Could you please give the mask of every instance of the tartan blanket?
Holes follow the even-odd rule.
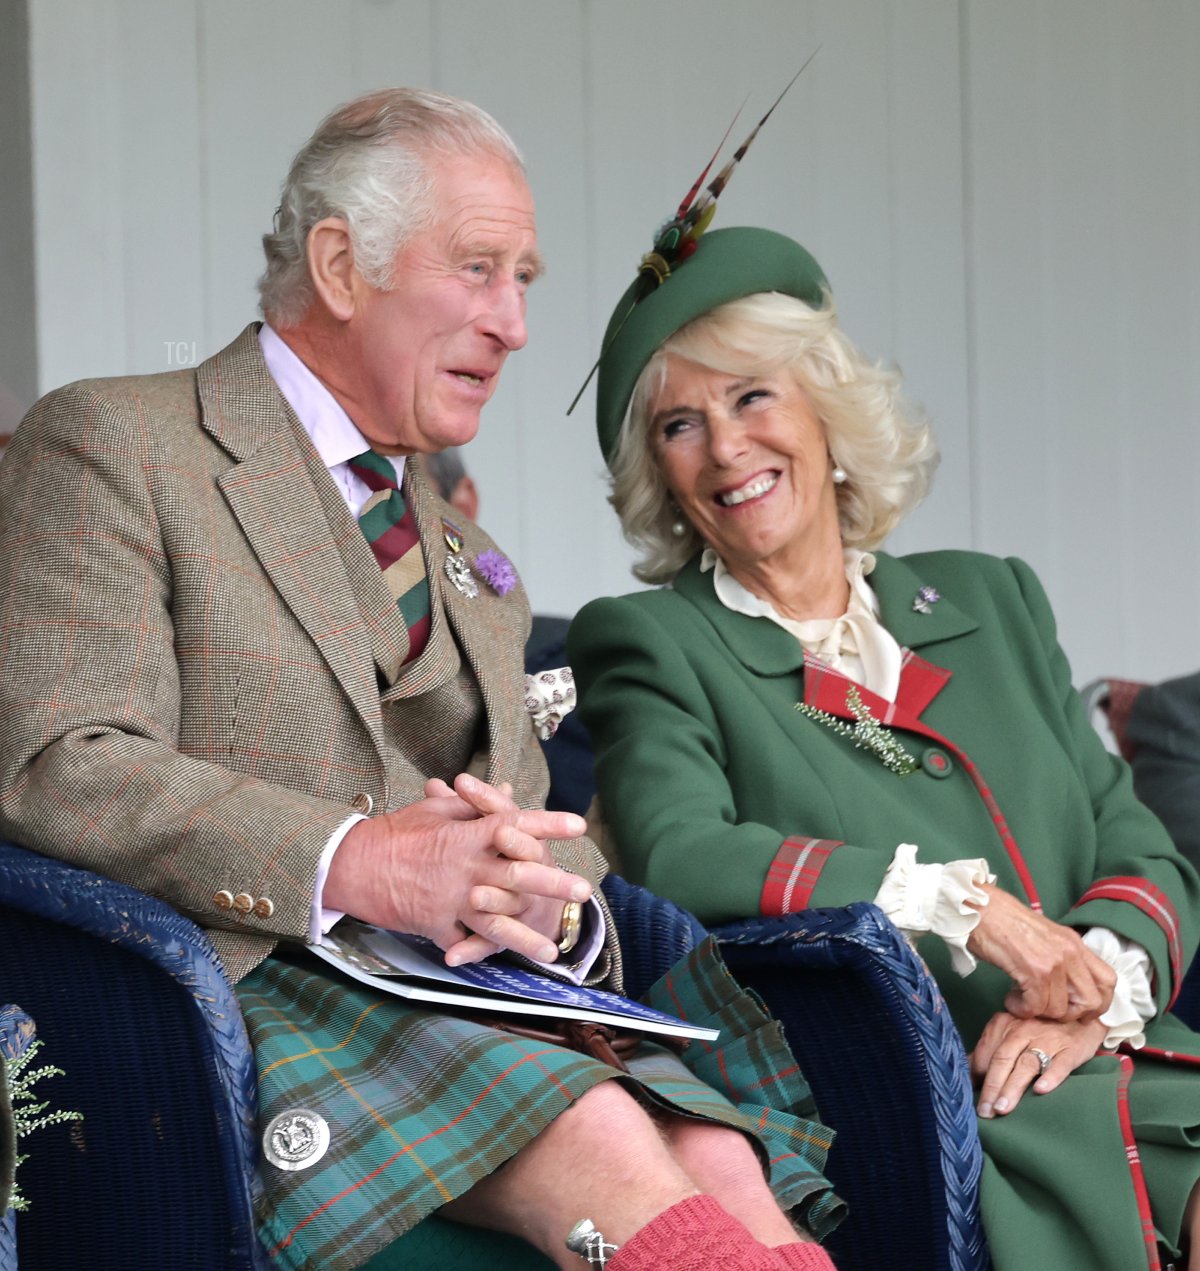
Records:
[[[730,978],[711,941],[704,942],[647,993],[647,1003],[693,1022],[722,1028],[716,1043],[690,1042],[682,1058],[664,1047],[646,1042],[630,1064],[632,1079],[581,1053],[495,1030],[464,1016],[441,1014],[338,977],[304,958],[272,957],[236,986],[259,1066],[260,1127],[285,1110],[302,1107],[321,1114],[331,1129],[330,1149],[309,1168],[288,1171],[263,1161],[259,1234],[277,1266],[348,1271],[361,1266],[443,1204],[462,1194],[525,1146],[575,1099],[605,1079],[635,1080],[639,1094],[670,1110],[726,1122],[751,1136],[778,1201],[821,1237],[841,1219],[843,1207],[820,1172],[834,1134],[816,1121],[813,1100],[776,1022]]]

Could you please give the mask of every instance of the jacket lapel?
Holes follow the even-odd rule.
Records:
[[[451,584],[443,565],[450,548],[445,543],[440,504],[436,503],[420,475],[415,473],[422,495],[414,498],[414,508],[430,568],[429,572],[431,592],[440,598],[440,604],[477,681],[483,701],[488,732],[487,743],[488,767],[485,779],[493,785],[506,781],[516,785],[521,766],[523,748],[531,727],[524,703],[524,643],[527,632],[527,607],[521,585],[500,598],[474,570],[480,593],[471,599]],[[463,553],[468,565],[472,565],[481,547],[480,531],[471,523],[460,518],[454,523],[461,528],[465,541]]]
[[[311,638],[378,744],[382,745],[382,729],[372,653],[360,610],[332,526],[344,533],[357,530],[329,473],[268,373],[258,345],[256,324],[249,326],[235,342],[196,369],[202,427],[236,462],[217,479],[219,486],[259,562],[279,596]]]

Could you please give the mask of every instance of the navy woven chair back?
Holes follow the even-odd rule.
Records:
[[[0,997],[21,1004],[34,1019],[44,1047],[40,1059],[65,1071],[52,1081],[53,1106],[83,1111],[83,1122],[47,1127],[31,1143],[19,1176],[29,1207],[19,1215],[18,1248],[21,1268],[164,1268],[164,1249],[170,1249],[170,1271],[249,1270],[263,1265],[253,1227],[247,1161],[253,1159],[253,1074],[240,1013],[202,931],[144,894],[6,844],[0,844],[0,931],[4,935]],[[78,1252],[74,1261],[64,1260],[64,1232]]]
[[[760,994],[781,1024],[816,1097],[820,1119],[840,1133],[831,1151],[827,1171],[837,1191],[848,1202],[849,1216],[826,1242],[840,1271],[870,1271],[885,1266],[925,1271],[983,1271],[989,1264],[977,1203],[982,1160],[965,1052],[934,981],[892,924],[872,905],[862,903],[835,910],[813,910],[779,919],[750,920],[716,929],[723,955],[737,979]],[[881,1232],[890,1233],[886,1248],[880,1245]]]

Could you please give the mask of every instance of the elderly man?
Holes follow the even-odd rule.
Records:
[[[452,966],[501,951],[581,981],[620,988],[620,955],[597,887],[603,868],[577,817],[540,811],[546,770],[523,704],[521,652],[530,617],[522,588],[506,586],[495,544],[433,495],[406,457],[469,441],[509,354],[524,345],[526,292],[540,270],[531,197],[514,144],[490,117],[465,102],[408,89],[365,96],[330,115],[296,157],[286,182],[260,288],[265,319],[194,371],[75,384],[43,398],[22,425],[0,471],[0,648],[0,831],[158,894],[208,929],[240,996],[258,1059],[265,1148],[260,1236],[280,1266],[400,1266],[404,1234],[431,1213],[522,1236],[563,1268],[583,1264],[563,1239],[586,1216],[607,1236],[609,1267],[828,1267],[819,1246],[796,1237],[784,1207],[820,1229],[834,1205],[802,1145],[821,1130],[788,1114],[733,1107],[660,1046],[644,1045],[630,1076],[573,1049],[529,1041],[465,1016],[440,1015],[329,977],[304,949],[344,915],[434,939]],[[760,1078],[787,1060],[771,1027],[757,1019]]]

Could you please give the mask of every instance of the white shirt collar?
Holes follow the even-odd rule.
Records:
[[[737,580],[712,548],[705,548],[699,565],[702,571],[712,570],[714,590],[723,607],[749,616],[766,618],[792,634],[807,651],[835,670],[889,701],[894,701],[898,688],[903,656],[897,641],[880,622],[878,600],[866,579],[877,563],[873,554],[853,548],[844,548],[843,558],[850,594],[846,612],[838,617],[797,621],[781,616],[770,602],[753,594]]]

